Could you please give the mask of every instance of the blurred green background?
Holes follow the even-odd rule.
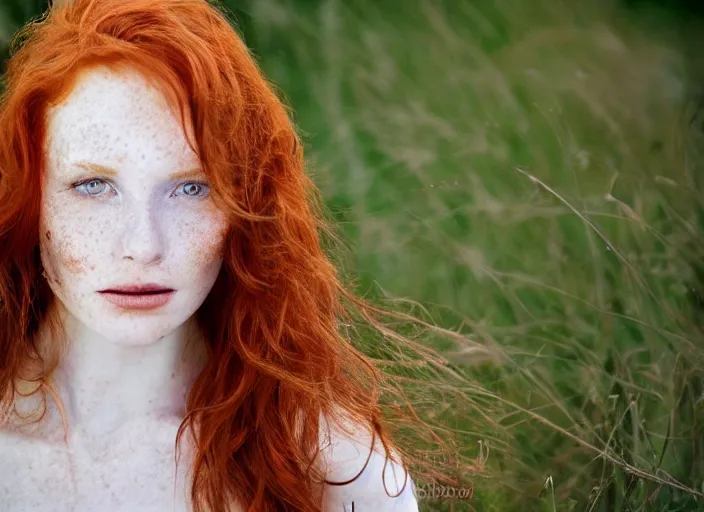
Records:
[[[406,297],[420,302],[426,309],[414,312],[466,336],[468,342],[433,341],[468,381],[491,393],[483,411],[451,403],[436,403],[438,417],[451,410],[470,454],[489,448],[485,474],[472,479],[475,489],[472,500],[422,500],[420,510],[669,511],[704,510],[704,366],[702,330],[704,319],[704,252],[701,155],[702,146],[702,2],[630,0],[394,0],[236,0],[216,2],[229,10],[263,69],[293,109],[308,151],[309,169],[349,242],[348,269],[359,277],[359,293],[373,299]],[[12,32],[44,9],[43,1],[1,0],[0,41],[5,54]]]

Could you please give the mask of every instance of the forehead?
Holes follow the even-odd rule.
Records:
[[[72,160],[100,155],[111,160],[160,158],[164,159],[193,162],[196,157],[188,145],[180,123],[163,94],[137,71],[129,69],[119,71],[100,66],[82,72],[70,94],[64,101],[47,111],[47,147],[49,154]]]

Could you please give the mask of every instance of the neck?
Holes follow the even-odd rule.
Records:
[[[104,339],[67,318],[64,322],[66,335],[66,345],[57,367],[52,375],[52,381],[64,407],[69,437],[74,432],[79,431],[91,437],[102,437],[114,432],[131,421],[151,417],[184,418],[186,396],[203,363],[203,344],[191,320],[163,338],[151,343],[135,346],[121,346]]]

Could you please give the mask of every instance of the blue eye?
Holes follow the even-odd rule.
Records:
[[[83,195],[91,197],[101,197],[107,195],[109,192],[110,185],[102,179],[96,178],[85,180],[73,184],[72,187]],[[173,195],[182,195],[190,197],[202,197],[207,195],[209,191],[209,186],[201,182],[186,182],[178,186]]]
[[[209,190],[209,186],[204,183],[196,182],[189,182],[183,184],[179,187],[183,192],[184,195],[192,197],[197,197],[206,195]]]
[[[86,195],[94,197],[98,197],[102,195],[104,190],[108,187],[108,184],[104,181],[100,179],[92,179],[74,184],[73,187],[80,192],[82,192]]]

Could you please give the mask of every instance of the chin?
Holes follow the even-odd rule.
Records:
[[[169,315],[150,316],[144,315],[132,315],[128,317],[117,315],[104,314],[95,317],[91,315],[87,318],[78,318],[78,330],[76,334],[83,336],[80,331],[89,336],[91,332],[104,340],[117,346],[128,347],[135,347],[146,346],[156,343],[175,332],[185,323],[187,319],[182,319],[180,314],[176,317]],[[96,317],[101,319],[96,323]]]
[[[138,347],[149,346],[162,340],[170,334],[174,332],[174,328],[168,331],[160,331],[146,330],[143,332],[132,330],[128,332],[121,333],[113,331],[105,333],[101,333],[106,340],[116,345],[124,347]]]

